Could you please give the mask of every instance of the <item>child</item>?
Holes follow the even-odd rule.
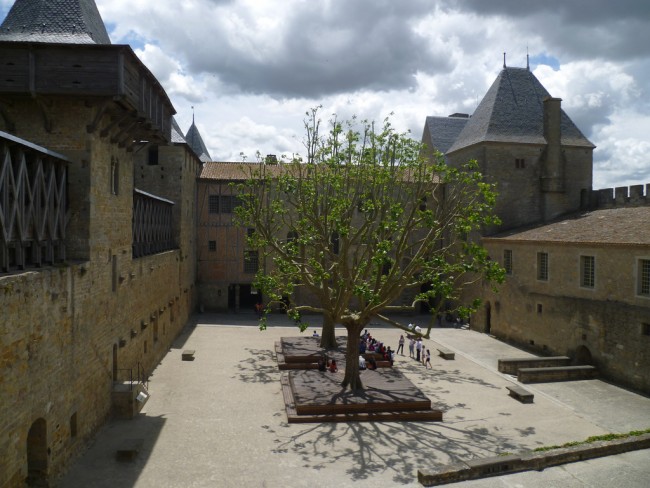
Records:
[[[337,368],[336,361],[333,359],[332,359],[329,367],[329,371],[333,373],[336,372],[337,372]]]

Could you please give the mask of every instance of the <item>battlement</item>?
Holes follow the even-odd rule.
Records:
[[[632,185],[628,187],[618,187],[587,191],[588,198],[583,200],[583,204],[587,204],[591,208],[608,208],[628,206],[639,206],[650,205],[650,183],[646,184]]]

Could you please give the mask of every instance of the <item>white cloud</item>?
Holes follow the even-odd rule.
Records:
[[[317,105],[324,105],[323,113],[381,120],[392,111],[398,130],[409,130],[419,140],[426,115],[448,115],[454,112],[472,112],[500,71],[505,50],[508,66],[525,66],[527,50],[535,60],[549,60],[547,64],[534,64],[534,73],[553,96],[562,97],[564,109],[595,145],[594,186],[609,186],[642,178],[649,179],[646,160],[650,130],[650,57],[650,3],[632,0],[600,0],[580,1],[514,2],[503,0],[412,0],[400,3],[388,0],[329,0],[321,3],[302,0],[155,0],[95,0],[115,43],[129,43],[162,83],[179,113],[176,117],[184,131],[190,126],[194,105],[196,122],[214,159],[235,160],[242,150],[251,157],[255,152],[283,154],[301,150],[303,112]],[[0,0],[0,14],[6,13],[14,0]]]

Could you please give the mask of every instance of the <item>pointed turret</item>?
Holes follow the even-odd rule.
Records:
[[[449,149],[448,154],[476,144],[488,142],[547,144],[544,129],[544,99],[551,96],[529,69],[505,67],[500,73],[488,91],[454,143]],[[582,133],[567,115],[560,109],[561,144],[567,146],[578,146],[590,148],[595,147]]]
[[[79,44],[112,44],[94,0],[16,0],[0,28],[0,41]]]
[[[192,149],[202,162],[210,162],[212,159],[196,126],[193,119],[192,125],[185,136],[186,141]]]

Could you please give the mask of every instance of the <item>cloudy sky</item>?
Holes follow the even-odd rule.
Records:
[[[597,147],[594,153],[594,188],[650,182],[650,2],[646,0],[489,0],[95,0],[114,44],[130,44],[166,89],[178,113],[176,118],[185,132],[191,123],[193,106],[198,127],[214,160],[239,161],[242,152],[252,159],[258,150],[263,154],[290,154],[302,150],[304,113],[311,108],[322,104],[324,113],[380,120],[392,112],[394,124],[420,140],[426,115],[472,112],[503,66],[503,52],[507,52],[507,65],[525,68],[528,51],[532,71],[552,95],[563,99],[563,108]],[[0,0],[0,20],[4,18],[14,0]]]

